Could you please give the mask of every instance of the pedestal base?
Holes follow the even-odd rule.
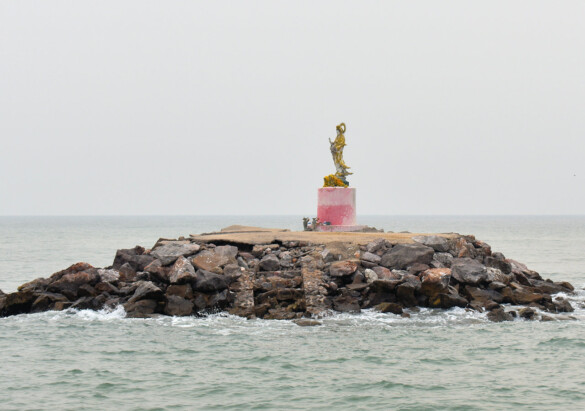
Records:
[[[364,230],[367,226],[365,225],[319,225],[316,231],[323,232],[359,232]]]
[[[327,222],[332,226],[356,226],[356,189],[353,187],[323,187],[318,190],[318,204],[317,217],[322,225]]]

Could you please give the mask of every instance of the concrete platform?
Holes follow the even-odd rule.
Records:
[[[248,226],[234,225],[225,228],[218,232],[206,233],[189,236],[194,240],[202,242],[216,242],[221,241],[242,244],[256,245],[259,244],[269,244],[278,241],[282,242],[287,241],[300,241],[315,244],[329,244],[335,242],[342,242],[360,245],[364,245],[378,238],[384,238],[394,244],[401,243],[413,243],[412,237],[423,235],[436,235],[448,238],[455,238],[460,235],[453,233],[444,233],[440,234],[432,233],[388,233],[332,232],[292,231],[285,229],[253,227]]]

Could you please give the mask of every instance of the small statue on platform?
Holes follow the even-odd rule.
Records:
[[[310,220],[308,217],[303,217],[303,223],[304,231],[310,231],[309,226],[308,228],[308,224]]]
[[[343,148],[346,146],[344,134],[346,130],[345,124],[341,122],[336,128],[337,135],[334,141],[329,140],[330,144],[330,148],[333,158],[334,164],[336,168],[336,173],[328,176],[324,177],[324,187],[348,187],[349,183],[346,179],[347,176],[353,174],[347,170],[351,169],[345,163],[343,159]]]

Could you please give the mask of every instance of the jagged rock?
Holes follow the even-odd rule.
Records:
[[[496,257],[492,255],[493,256],[486,256],[484,259],[484,264],[488,267],[499,269],[502,273],[506,274],[510,274],[512,271],[512,265],[508,262],[502,259]]]
[[[254,315],[254,289],[253,274],[246,270],[244,270],[238,278],[230,285],[230,289],[235,295],[233,307],[230,311],[231,314],[249,318]]]
[[[208,311],[215,311],[224,309],[230,306],[233,301],[233,295],[226,289],[220,292],[208,293],[198,292],[194,292],[194,300],[195,308],[199,311],[203,310]]]
[[[172,284],[180,284],[189,283],[194,281],[198,278],[196,274],[193,266],[187,258],[181,256],[177,258],[177,259],[171,269],[169,275],[169,279]]]
[[[180,257],[187,257],[192,255],[198,252],[201,247],[197,244],[186,244],[174,242],[171,242],[155,248],[151,251],[150,255],[161,261],[162,265],[168,265],[176,261]]]
[[[97,283],[94,288],[96,292],[103,293],[107,293],[111,295],[119,293],[119,289],[117,287],[110,283],[101,281],[101,282]]]
[[[144,268],[154,260],[154,257],[149,255],[145,255],[145,248],[138,246],[132,249],[123,249],[117,250],[113,264],[113,269],[118,269],[127,263],[131,266],[134,271],[144,271]]]
[[[266,319],[281,320],[290,320],[298,318],[301,313],[292,312],[285,309],[279,308],[275,309],[269,309],[267,314],[263,317]]]
[[[448,239],[440,236],[433,235],[431,236],[416,236],[411,238],[416,242],[426,246],[433,248],[437,252],[448,252],[450,247]]]
[[[564,284],[568,283],[555,283],[546,281],[534,280],[530,280],[530,283],[534,289],[536,291],[540,293],[552,294],[556,294],[561,292],[565,293],[569,293],[573,291],[572,285],[570,289]]]
[[[69,308],[81,310],[98,310],[102,308],[105,301],[105,297],[103,296],[94,297],[90,296],[85,296],[76,300]]]
[[[98,269],[98,274],[100,278],[100,282],[114,283],[118,281],[119,280],[120,274],[117,270],[113,269]]]
[[[237,247],[231,246],[219,246],[211,250],[205,250],[198,253],[191,261],[194,267],[207,271],[215,271],[222,266],[229,264],[237,264],[236,257],[238,251]]]
[[[280,264],[282,267],[287,268],[291,268],[293,265],[293,258],[292,254],[288,251],[284,251],[279,254]]]
[[[416,263],[424,264],[428,264],[433,260],[434,251],[432,248],[418,244],[398,244],[383,255],[380,264],[385,267],[393,269],[405,269]]]
[[[469,258],[459,258],[454,260],[451,266],[452,277],[460,283],[476,285],[487,280],[488,277],[487,268],[476,260],[473,260]]]
[[[527,305],[533,303],[539,303],[545,298],[543,294],[531,292],[530,290],[522,289],[513,290],[512,301],[504,301],[506,302],[510,302],[514,304]]]
[[[371,242],[366,245],[366,251],[372,253],[376,253],[379,251],[384,251],[392,248],[392,244],[385,239],[381,238],[379,238]]]
[[[494,322],[513,321],[513,318],[512,314],[505,312],[503,308],[498,308],[488,312],[487,317],[490,321]]]
[[[164,298],[164,294],[162,290],[153,283],[149,281],[141,281],[135,291],[133,295],[129,300],[130,304],[131,303],[141,300],[154,300],[159,301]]]
[[[447,293],[449,294],[439,294],[429,299],[429,306],[433,308],[441,308],[446,309],[454,307],[465,307],[468,305],[468,301],[464,298],[457,294]]]
[[[176,295],[167,296],[167,303],[163,312],[167,315],[174,316],[187,316],[191,315],[193,310],[194,304],[190,301],[186,299]]]
[[[449,253],[435,253],[433,257],[433,261],[436,261],[446,268],[450,268],[453,260],[455,258]],[[440,268],[442,267],[437,267]]]
[[[503,302],[504,298],[500,293],[494,290],[488,289],[482,289],[469,286],[465,286],[465,293],[469,298],[473,302],[474,301],[483,305],[490,301],[496,302],[498,304]]]
[[[449,283],[451,276],[451,270],[448,268],[435,268],[424,271],[421,275],[421,288],[420,293],[429,297],[433,297],[440,293],[444,294],[448,292],[449,287]]]
[[[349,261],[340,261],[332,263],[330,267],[329,272],[330,276],[335,277],[340,277],[352,275],[357,269],[357,263],[353,261]]]
[[[567,299],[561,297],[557,297],[553,302],[557,312],[572,312],[575,310]]]
[[[503,273],[500,269],[492,267],[487,267],[487,275],[486,282],[490,283],[497,282],[505,284],[509,284],[514,278],[513,274],[508,273],[508,274]]]
[[[45,278],[37,278],[37,279],[21,285],[17,288],[18,291],[22,291],[41,292],[47,289],[47,287],[50,282],[50,280]]]
[[[209,293],[218,292],[224,290],[228,287],[228,283],[225,277],[205,270],[200,269],[196,273],[196,279],[193,289],[199,291]]]
[[[125,315],[129,318],[147,318],[152,316],[157,311],[158,307],[158,301],[151,299],[142,300],[131,302],[124,304],[124,308],[127,314]]]
[[[278,257],[273,254],[266,254],[260,261],[259,266],[261,270],[266,271],[276,271],[280,269],[280,261]]]
[[[366,252],[361,256],[361,260],[373,263],[373,264],[377,265],[380,263],[381,259],[381,257],[375,254],[368,252]]]
[[[87,263],[83,262],[79,262],[72,265],[65,269],[60,271],[53,274],[49,277],[50,283],[61,279],[64,275],[78,273],[78,272],[87,271],[94,269],[94,267]]]
[[[60,277],[60,279],[49,284],[47,288],[49,292],[58,293],[64,295],[71,300],[75,300],[78,296],[79,289],[82,285],[87,284],[92,286],[98,283],[100,279],[96,269],[91,268],[86,271],[77,272],[66,274]]]
[[[489,284],[489,289],[496,290],[494,291],[499,291],[505,288],[506,288],[506,284],[500,282],[494,281]]]
[[[390,302],[387,302],[379,304],[374,308],[379,311],[383,313],[391,313],[395,314],[400,315],[403,313],[403,307],[399,304]]]

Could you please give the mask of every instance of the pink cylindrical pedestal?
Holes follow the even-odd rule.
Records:
[[[352,226],[356,225],[356,189],[353,187],[323,187],[318,190],[318,204],[317,217],[321,223],[329,222],[332,225]]]

